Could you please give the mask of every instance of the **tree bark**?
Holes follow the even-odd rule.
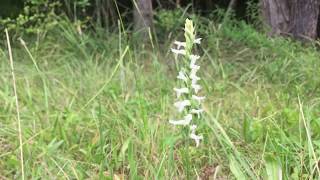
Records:
[[[270,35],[280,35],[281,33],[288,34],[290,30],[289,26],[290,22],[290,11],[289,4],[290,6],[289,0],[262,0],[262,13],[264,17],[265,24],[269,26],[271,28]]]
[[[317,0],[293,0],[292,7],[291,6],[292,12],[292,24],[293,28],[292,29],[292,33],[296,38],[301,39],[305,39],[309,38],[313,39],[317,38],[317,29],[319,13],[319,1]]]
[[[145,40],[148,36],[149,30],[150,27],[152,30],[153,26],[153,15],[152,0],[133,0],[134,2],[134,28],[136,32],[138,32]]]
[[[270,35],[288,35],[303,41],[317,38],[317,29],[319,13],[319,0],[262,0],[262,14],[264,18],[265,23],[271,28]]]

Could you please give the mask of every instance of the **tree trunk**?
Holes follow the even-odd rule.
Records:
[[[317,38],[317,29],[319,13],[319,1],[317,0],[293,0],[292,7],[291,6],[292,12],[292,26],[293,24],[292,34],[297,38],[302,39],[306,39],[310,38],[313,39]]]
[[[270,35],[279,35],[283,33],[284,34],[288,34],[290,30],[289,26],[290,22],[290,10],[289,5],[291,0],[262,0],[262,13],[264,17],[265,22],[271,29]]]
[[[152,30],[153,26],[153,17],[152,0],[133,0],[134,4],[134,27],[135,31],[145,39],[148,37],[149,29],[150,27]]]
[[[266,24],[271,28],[270,35],[288,35],[303,41],[317,38],[317,30],[319,11],[319,0],[262,0],[262,14],[264,18]]]

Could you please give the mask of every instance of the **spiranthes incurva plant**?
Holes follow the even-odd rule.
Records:
[[[189,137],[194,140],[198,147],[203,137],[202,135],[197,135],[196,132],[197,125],[196,124],[196,120],[200,120],[202,111],[201,104],[205,97],[197,95],[200,90],[201,90],[201,86],[197,82],[201,79],[197,75],[197,73],[200,68],[196,63],[200,56],[192,54],[192,51],[195,44],[201,44],[201,38],[196,38],[193,24],[191,20],[186,19],[184,33],[185,38],[185,42],[175,41],[176,48],[172,48],[171,51],[178,56],[182,56],[183,61],[181,66],[177,77],[179,87],[175,87],[174,90],[176,93],[178,101],[173,104],[182,115],[182,118],[177,120],[169,120],[169,124],[170,123],[176,126],[183,126],[187,131]]]

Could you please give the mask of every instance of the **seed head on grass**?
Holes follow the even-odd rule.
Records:
[[[174,104],[178,111],[183,114],[183,119],[175,120],[169,120],[169,123],[175,126],[179,126],[188,127],[189,137],[195,141],[197,148],[199,145],[204,136],[198,135],[196,133],[197,124],[196,126],[196,119],[200,120],[203,109],[201,109],[201,103],[206,98],[197,94],[201,90],[201,86],[197,83],[201,78],[197,76],[197,73],[200,68],[201,67],[195,63],[201,57],[192,53],[193,47],[196,44],[201,44],[201,38],[196,38],[193,23],[190,19],[186,19],[185,26],[185,42],[175,41],[176,49],[172,47],[171,51],[178,56],[180,55],[183,56],[183,62],[181,62],[181,68],[179,69],[179,73],[177,77],[179,87],[175,87],[174,90],[176,92],[178,100]]]

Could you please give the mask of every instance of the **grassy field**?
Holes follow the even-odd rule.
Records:
[[[169,52],[173,41],[182,37],[183,32],[175,31],[165,36],[165,40],[159,38],[152,40],[152,45],[147,48],[137,47],[137,43],[126,41],[127,37],[125,33],[95,33],[85,32],[80,36],[78,30],[67,23],[62,23],[48,33],[24,39],[25,45],[15,38],[11,39],[22,133],[25,179],[197,179],[279,179],[279,174],[285,179],[314,179],[319,176],[320,134],[320,54],[315,46],[303,45],[280,38],[270,38],[243,23],[229,23],[219,26],[212,23],[204,24],[196,24],[204,43],[196,50],[200,55],[202,93],[207,97],[204,105],[205,113],[204,118],[199,127],[199,132],[204,135],[204,140],[198,148],[192,143],[189,147],[179,138],[180,130],[167,123],[176,113],[173,107],[175,97],[174,90],[177,72],[174,63],[174,56]],[[7,46],[3,38],[0,53],[0,179],[20,179],[22,171],[19,145],[17,112]]]

